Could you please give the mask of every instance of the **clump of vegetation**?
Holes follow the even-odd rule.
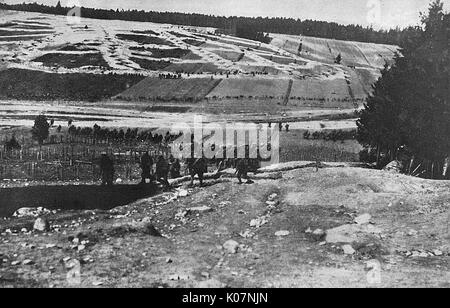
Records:
[[[202,41],[200,41],[192,39],[184,39],[183,42],[187,44],[192,45],[197,47],[202,45],[203,44],[205,43]]]
[[[152,48],[138,47],[132,46],[134,47],[130,47],[130,50],[138,51],[143,52],[147,52],[151,53],[150,57],[157,58],[181,58],[185,56],[190,53],[190,50],[186,49],[177,48],[167,49]]]
[[[19,150],[21,149],[21,145],[20,144],[15,137],[16,136],[12,136],[9,140],[5,142],[4,146],[6,151]]]
[[[130,57],[129,59],[134,62],[138,64],[141,68],[148,70],[157,71],[165,68],[171,64],[171,62],[169,61],[159,60],[153,60],[141,58],[134,57]]]
[[[154,35],[158,35],[160,34],[156,32],[151,30],[134,30],[131,32],[138,34],[145,34]]]
[[[47,100],[93,101],[98,101],[104,99],[110,98],[124,91],[145,78],[144,76],[128,74],[90,74],[84,73],[62,74],[50,73],[20,69],[16,68],[11,68],[6,70],[0,71],[0,98],[5,99],[32,100],[36,100],[40,101]]]
[[[309,140],[318,140],[322,139],[323,140],[336,142],[339,141],[352,140],[356,139],[356,134],[358,133],[354,130],[333,130],[329,131],[316,131],[311,133],[310,131],[305,131],[303,135],[304,139]]]
[[[98,49],[92,48],[82,43],[76,43],[78,44],[73,44],[65,46],[59,49],[61,51],[98,51]]]
[[[117,34],[116,36],[118,39],[137,42],[137,43],[142,44],[149,44],[160,45],[175,46],[171,42],[161,38],[154,36],[147,35],[127,34]]]
[[[85,66],[94,66],[103,68],[110,69],[110,67],[103,57],[101,53],[96,53],[74,54],[49,53],[44,55],[33,60],[35,62],[40,62],[46,66],[59,67],[63,67],[71,69],[74,68],[79,68]]]
[[[50,124],[49,124],[46,116],[44,115],[40,115],[35,118],[34,125],[32,128],[32,136],[35,141],[37,141],[40,146],[42,146],[43,142],[49,137],[49,132]]]

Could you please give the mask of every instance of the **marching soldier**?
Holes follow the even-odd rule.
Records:
[[[99,164],[99,166],[101,170],[102,186],[106,185],[108,186],[112,186],[113,184],[114,172],[114,165],[112,160],[106,153],[102,153]]]
[[[181,177],[180,171],[181,169],[181,167],[179,159],[175,159],[172,155],[170,158],[170,175],[172,179],[175,179]]]
[[[156,166],[156,180],[164,185],[166,189],[170,188],[170,184],[168,181],[169,165],[165,159],[164,156],[160,155],[157,161]]]
[[[141,177],[142,177],[141,184],[145,184],[146,183],[146,179],[148,179],[152,180],[153,166],[154,162],[152,158],[147,151],[142,156],[140,160],[140,165],[142,170]]]
[[[189,173],[191,177],[191,181],[189,185],[192,186],[194,185],[194,181],[195,175],[198,175],[200,183],[200,186],[203,186],[203,176],[207,171],[207,163],[206,159],[202,158],[194,159],[196,158],[190,158],[186,160],[186,161]]]
[[[239,184],[243,184],[242,179],[244,179],[246,180],[246,184],[253,184],[254,182],[248,177],[248,173],[250,168],[250,163],[249,159],[245,158],[241,158],[236,160],[236,171]]]

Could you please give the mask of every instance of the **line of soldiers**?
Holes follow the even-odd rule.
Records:
[[[140,166],[142,171],[141,176],[141,184],[145,184],[148,180],[151,182],[155,180],[163,185],[167,188],[171,188],[168,180],[169,174],[172,179],[181,178],[181,167],[180,160],[170,156],[168,161],[160,154],[156,160],[156,169],[153,173],[154,160],[147,151],[140,157]],[[239,159],[224,159],[216,160],[217,170],[217,174],[221,171],[227,168],[236,168],[236,175],[241,185],[245,179],[247,184],[253,184],[248,175],[248,172],[254,171],[259,167],[259,163],[258,159],[241,158]],[[208,160],[205,158],[189,158],[185,160],[188,172],[191,178],[190,185],[191,187],[194,183],[195,176],[197,175],[201,186],[203,186],[204,175],[208,170]],[[105,152],[100,159],[99,166],[101,170],[102,185],[113,186],[114,171],[114,164],[111,158]]]

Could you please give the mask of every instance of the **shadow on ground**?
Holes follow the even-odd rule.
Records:
[[[97,209],[106,210],[131,203],[140,199],[152,196],[157,192],[157,187],[153,185],[116,185],[111,187],[80,185],[78,186],[40,186],[0,189],[0,217],[10,216],[18,209],[24,207],[44,207],[48,209],[79,210]]]

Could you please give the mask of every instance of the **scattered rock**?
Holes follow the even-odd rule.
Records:
[[[315,240],[319,241],[323,239],[326,235],[326,232],[324,230],[320,229],[316,229],[316,230],[312,232],[312,235]]]
[[[49,214],[51,213],[51,211],[47,209],[42,207],[35,208],[23,207],[25,208],[21,208],[14,212],[13,216],[16,217],[37,217]]]
[[[410,229],[407,234],[409,236],[414,236],[418,234],[418,231],[411,229]]]
[[[255,235],[255,233],[251,232],[253,231],[247,230],[243,232],[240,232],[239,235],[244,238],[253,238]]]
[[[104,284],[104,282],[100,281],[95,281],[91,284],[94,286],[100,286]]]
[[[250,227],[260,228],[262,226],[268,222],[268,221],[266,216],[261,216],[263,217],[259,217],[250,221]]]
[[[306,235],[307,234],[311,234],[313,232],[311,228],[307,228],[309,229],[305,230]]]
[[[219,289],[227,287],[225,286],[227,285],[215,279],[209,279],[207,280],[198,282],[197,287],[201,289],[207,289],[214,288]]]
[[[268,196],[268,201],[272,201],[276,199],[276,198],[279,196],[275,193],[272,194]]]
[[[189,276],[187,275],[182,275],[174,274],[170,276],[169,275],[169,280],[176,281],[185,280],[189,280]]]
[[[189,193],[188,192],[187,190],[183,189],[179,189],[177,192],[178,197],[187,197]]]
[[[275,234],[275,236],[281,237],[289,235],[291,233],[288,231],[277,231]]]
[[[331,229],[327,230],[325,240],[329,243],[352,243],[357,241],[359,237],[364,237],[371,234],[377,235],[381,235],[381,230],[369,224],[363,225],[351,224],[344,225]]]
[[[266,201],[266,205],[273,207],[277,206],[279,203],[278,201]]]
[[[166,260],[166,263],[172,263],[173,261],[169,256]]]
[[[369,214],[364,214],[359,216],[354,219],[354,222],[359,225],[362,225],[370,223],[371,217],[371,215]]]
[[[344,254],[348,255],[352,255],[355,254],[356,251],[355,251],[351,245],[345,245],[343,246],[342,247],[342,248],[344,252]]]
[[[40,217],[41,218],[37,218],[34,223],[33,228],[36,231],[42,232],[46,232],[50,230],[50,226],[49,222],[45,219]]]
[[[197,213],[204,213],[211,212],[212,210],[212,208],[207,206],[203,206],[201,207],[196,207],[190,208],[189,207],[188,212]]]
[[[152,223],[151,218],[147,217],[141,221],[141,222],[136,225],[137,229],[143,233],[151,236],[160,237],[162,236],[160,232],[156,229]]]
[[[210,274],[207,272],[202,272],[201,275],[202,276],[206,278],[207,279],[208,279],[210,278]]]
[[[383,169],[383,170],[394,173],[401,173],[403,169],[403,163],[399,161],[395,160],[391,162]]]
[[[239,247],[239,243],[233,240],[228,240],[223,244],[223,248],[228,252],[233,254],[236,253]]]
[[[31,265],[35,263],[31,260],[27,259],[23,261],[22,264],[23,265]]]
[[[442,256],[443,254],[443,252],[439,250],[436,249],[431,252],[436,256]]]

